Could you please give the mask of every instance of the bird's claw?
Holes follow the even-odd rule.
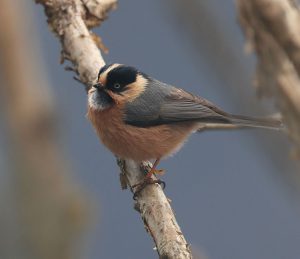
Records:
[[[141,169],[144,173],[146,176],[150,171],[151,173],[152,174],[158,175],[162,175],[166,172],[165,171],[164,169],[152,169],[152,166],[148,164],[141,164],[140,169],[141,167]]]
[[[136,184],[132,186],[133,190],[135,188],[137,188],[135,192],[134,191],[133,199],[136,200],[137,200],[137,197],[144,188],[148,185],[152,184],[156,184],[156,183],[160,185],[162,189],[165,189],[166,185],[167,184],[163,181],[159,179],[153,180],[155,179],[150,178],[146,178],[140,183]]]

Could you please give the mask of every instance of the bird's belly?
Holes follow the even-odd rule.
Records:
[[[167,156],[173,153],[181,147],[189,133],[191,132],[186,130],[183,133],[182,129],[173,129],[172,126],[160,126],[148,128],[139,128],[127,125],[120,128],[105,128],[99,134],[102,141],[114,154],[123,158],[129,158],[138,161],[149,159],[153,159]],[[116,129],[117,129],[118,133],[116,133]]]
[[[137,127],[125,124],[120,116],[113,116],[106,120],[103,115],[92,116],[88,114],[102,142],[106,146],[116,155],[122,158],[128,158],[136,161],[140,161],[165,157],[174,153],[181,147],[185,140],[193,131],[196,125],[191,123],[187,124],[166,125],[162,125],[144,128]]]

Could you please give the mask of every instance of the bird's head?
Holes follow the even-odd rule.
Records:
[[[109,64],[111,65],[106,65],[101,68],[98,75],[97,83],[92,86],[88,93],[88,101],[89,107],[98,110],[104,110],[109,108],[115,105],[123,105],[132,101],[144,92],[146,87],[148,83],[148,78],[143,73],[139,72],[136,68],[124,65],[118,64]]]

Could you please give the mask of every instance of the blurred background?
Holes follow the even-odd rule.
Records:
[[[24,32],[34,43],[18,41],[18,35],[9,38],[17,45],[6,43],[3,36],[0,46],[1,121],[0,128],[0,258],[152,258],[157,257],[153,242],[145,230],[139,215],[133,208],[132,194],[128,191],[121,191],[119,180],[119,169],[112,154],[101,145],[86,117],[86,95],[82,86],[74,80],[72,72],[66,72],[63,65],[59,65],[61,48],[59,42],[48,29],[43,9],[32,1],[22,1],[12,0],[22,6],[23,20],[14,19],[17,27],[20,21],[26,28]],[[300,258],[299,163],[291,158],[292,149],[287,137],[280,133],[261,129],[253,130],[205,132],[201,134],[194,134],[179,153],[160,164],[167,172],[163,178],[167,183],[166,194],[171,200],[178,222],[194,253],[212,259],[226,258],[231,259],[265,259]],[[255,55],[246,55],[244,49],[244,38],[238,23],[234,1],[210,0],[172,0],[161,1],[129,0],[119,2],[118,7],[96,31],[110,51],[104,58],[107,63],[117,62],[132,65],[160,80],[183,88],[207,98],[228,112],[256,116],[263,116],[277,111],[269,100],[258,100],[252,83],[255,70]],[[27,55],[17,63],[11,76],[6,61],[6,49],[19,49],[19,56]],[[18,69],[23,69],[34,75],[33,79],[23,79],[37,84],[35,88],[19,89],[20,81]],[[31,118],[26,115],[27,109],[34,112],[38,122],[32,133],[26,131],[27,123]],[[60,257],[53,252],[53,247],[57,247],[69,255]],[[56,158],[49,165],[42,162],[47,156]],[[28,108],[36,99],[40,100],[36,106]],[[38,165],[35,169],[28,166],[32,161]],[[28,146],[32,143],[36,144],[33,153]],[[44,249],[33,252],[36,245]],[[33,53],[26,52],[34,44]]]

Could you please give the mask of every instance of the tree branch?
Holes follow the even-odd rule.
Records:
[[[239,11],[239,19],[248,41],[248,45],[255,50],[258,58],[256,73],[256,81],[259,94],[267,96],[273,96],[276,104],[280,108],[283,118],[289,130],[290,137],[300,150],[300,14],[296,3],[292,0],[237,0],[237,4]]]
[[[17,220],[13,222],[18,240],[11,240],[13,247],[7,254],[7,259],[11,257],[29,259],[37,258],[50,259],[54,258],[59,259],[77,258],[74,254],[74,244],[81,233],[86,214],[87,204],[84,196],[70,179],[68,167],[57,139],[54,106],[47,83],[46,79],[39,63],[35,39],[27,34],[34,28],[30,20],[31,14],[26,3],[21,1],[2,0],[0,11],[0,50],[1,80],[1,103],[6,115],[6,125],[8,133],[8,147],[11,156],[12,170],[11,174],[12,178],[10,189],[13,201],[6,206],[14,206],[16,214],[11,217]],[[5,239],[11,239],[12,233],[3,233]],[[9,231],[14,232],[14,227]]]
[[[93,37],[90,33],[88,29],[100,23],[110,9],[114,8],[116,4],[115,0],[108,0],[104,1],[96,0],[72,0],[38,0],[37,2],[43,4],[47,16],[49,25],[59,38],[62,44],[63,53],[73,64],[82,82],[89,84],[94,81],[100,67],[104,65],[104,61]],[[191,258],[191,253],[188,245],[176,221],[175,217],[168,200],[159,185],[155,184],[146,187],[138,196],[136,202],[135,207],[140,213],[144,223],[152,237],[156,245],[160,258],[176,258],[180,259],[187,258]],[[119,160],[118,164],[120,165],[122,171],[123,187],[125,187],[126,183],[132,186],[140,182],[144,178],[144,174],[140,168],[140,164],[130,160]]]

